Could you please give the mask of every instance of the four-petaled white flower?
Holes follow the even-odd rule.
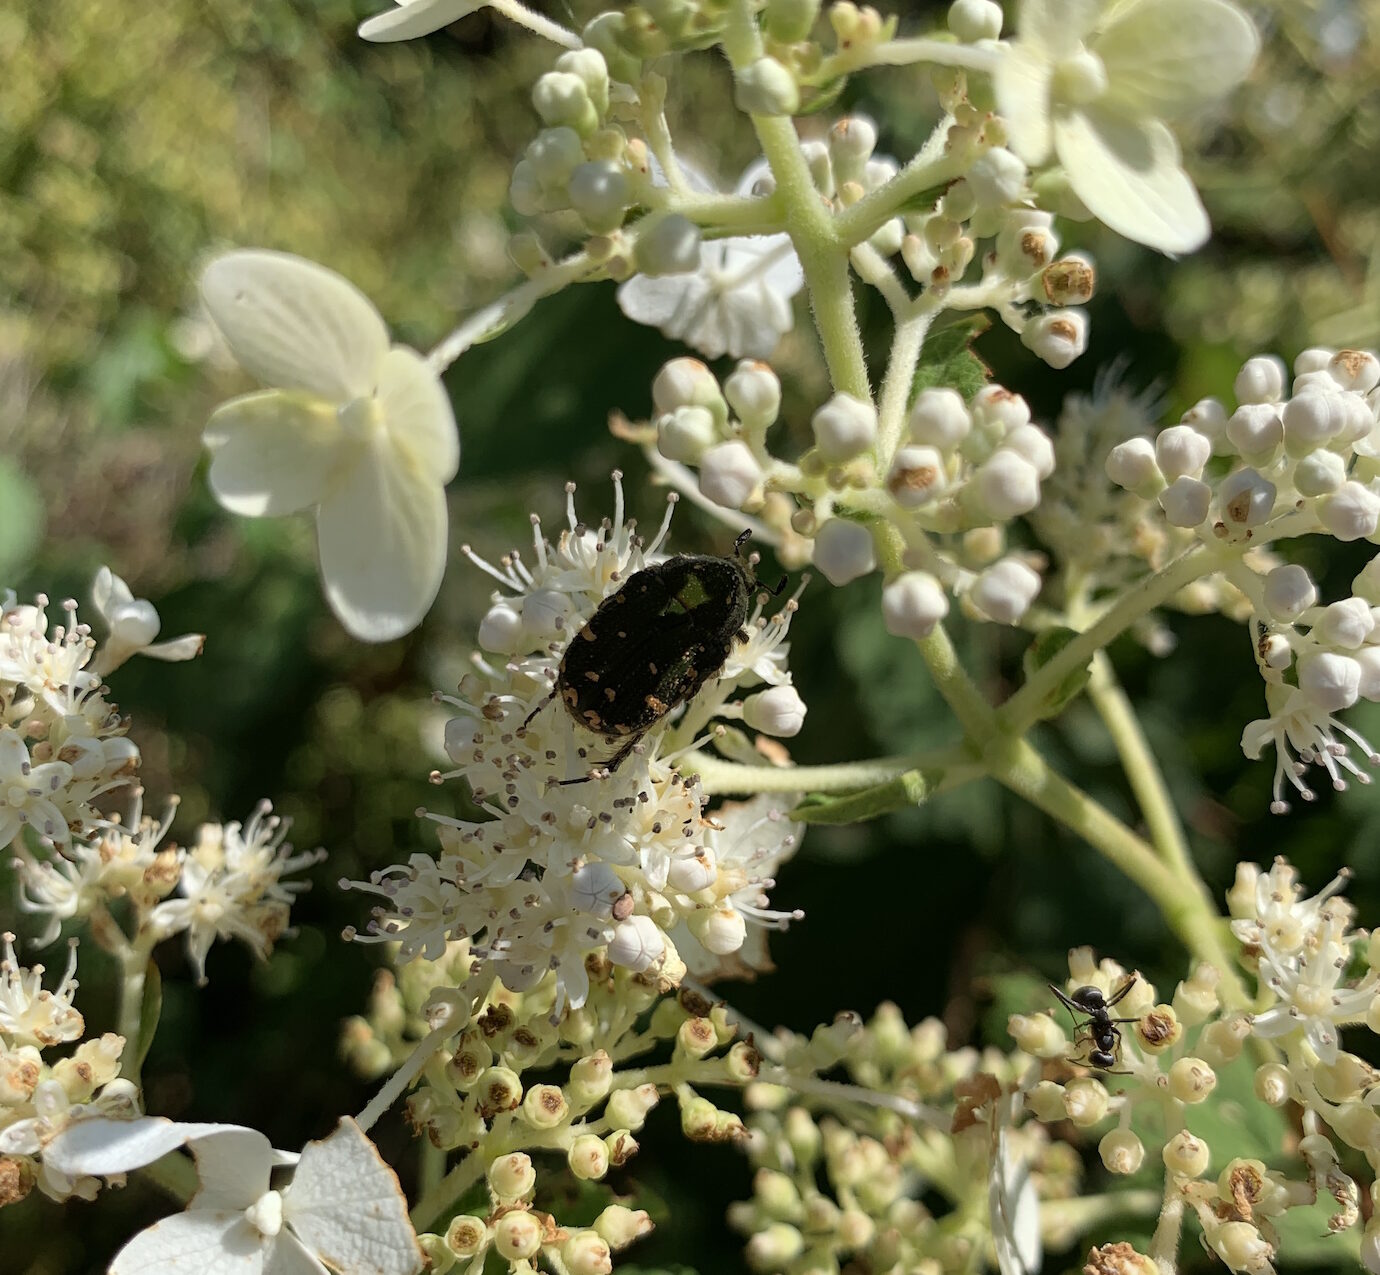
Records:
[[[155,641],[162,625],[153,604],[144,599],[135,599],[127,584],[105,565],[97,572],[92,588],[93,605],[110,630],[92,663],[92,671],[105,676],[136,654],[168,662],[178,662],[192,659],[201,653],[205,641],[204,634],[189,634],[159,643]]]
[[[358,33],[362,38],[374,42],[391,42],[407,40],[433,33],[485,7],[489,0],[401,0],[396,6],[364,21],[358,28]]]
[[[74,1178],[115,1176],[146,1165],[186,1144],[194,1151],[201,1185],[186,1211],[160,1221],[133,1238],[110,1263],[109,1275],[166,1275],[191,1269],[226,1275],[326,1275],[327,1270],[376,1275],[415,1275],[424,1263],[397,1179],[356,1123],[347,1116],[325,1140],[307,1143],[300,1155],[275,1151],[263,1133],[234,1125],[178,1124],[160,1117],[117,1120],[95,1117],[73,1122],[43,1149],[44,1166]],[[291,1182],[276,1190],[270,1184],[273,1169],[296,1164]]]
[[[215,411],[203,436],[212,453],[208,482],[223,506],[246,516],[281,515],[315,507],[322,581],[332,609],[353,637],[382,642],[408,632],[418,624],[437,595],[446,559],[448,522],[444,488],[458,469],[459,441],[451,405],[437,374],[416,350],[391,344],[382,317],[352,284],[325,268],[290,254],[255,250],[232,252],[212,262],[201,277],[202,299],[240,365],[274,389],[233,399]]]
[[[1181,165],[1178,144],[1162,119],[1191,112],[1222,97],[1244,78],[1258,50],[1258,37],[1248,17],[1227,0],[1130,0],[1116,5],[1100,0],[1021,0],[1016,21],[1018,38],[1003,49],[994,73],[996,97],[1012,149],[1031,166],[1043,165],[1054,154],[1064,169],[1074,193],[1094,216],[1121,235],[1169,254],[1192,251],[1206,242],[1209,222],[1193,184]]]
[[[737,358],[768,359],[794,322],[791,300],[804,285],[803,271],[788,235],[778,234],[762,236],[739,236],[702,243],[697,271],[654,277],[636,275],[620,285],[617,295],[621,311],[634,321],[656,327],[670,339],[681,340],[711,359],[727,354]],[[738,195],[750,195],[767,170],[763,160],[747,169],[737,188]],[[693,187],[707,191],[713,187],[683,162],[681,166]]]

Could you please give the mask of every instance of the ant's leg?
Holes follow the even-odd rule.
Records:
[[[1124,984],[1115,994],[1105,1001],[1105,1005],[1108,1009],[1116,1004],[1125,997],[1137,981],[1137,975],[1133,972]]]

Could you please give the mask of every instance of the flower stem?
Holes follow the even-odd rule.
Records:
[[[434,1028],[420,1040],[404,1063],[384,1084],[355,1120],[361,1131],[366,1132],[419,1075],[433,1054],[443,1042],[459,1030],[453,1022],[447,1021]]]

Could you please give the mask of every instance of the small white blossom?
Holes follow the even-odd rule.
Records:
[[[21,967],[14,951],[14,934],[0,934],[4,956],[0,963],[0,1030],[12,1046],[28,1044],[44,1048],[80,1038],[84,1031],[84,1019],[72,1004],[78,985],[76,978],[76,943],[72,941],[66,970],[56,989],[48,990],[42,986],[43,964]]]
[[[179,898],[165,900],[152,909],[148,926],[160,939],[186,932],[188,954],[200,984],[206,982],[205,959],[215,939],[240,938],[260,959],[268,957],[277,938],[286,932],[290,905],[295,895],[308,888],[310,883],[282,879],[288,874],[310,867],[325,857],[323,851],[294,854],[285,839],[290,823],[272,814],[269,802],[262,802],[244,826],[237,822],[201,825],[196,844],[186,852],[178,882]]]
[[[1239,9],[1223,0],[1197,0],[1177,5],[1135,0],[1112,7],[1073,0],[1021,0],[1016,13],[1016,40],[1003,50],[994,75],[997,101],[1013,150],[1034,168],[1057,156],[1076,195],[1095,217],[1126,237],[1171,254],[1195,250],[1208,238],[1208,219],[1181,162],[1177,141],[1160,119],[1192,111],[1229,93],[1244,77],[1260,44],[1253,26]]]
[[[135,654],[170,662],[185,661],[200,654],[204,645],[204,635],[190,634],[159,643],[155,642],[160,628],[160,620],[156,610],[148,600],[134,598],[126,583],[103,565],[97,572],[92,588],[92,599],[97,612],[111,631],[92,664],[92,671],[105,676]]]
[[[788,236],[782,234],[713,240],[701,244],[699,266],[695,272],[652,278],[637,274],[620,285],[617,295],[619,307],[629,319],[658,328],[670,339],[681,340],[712,359],[728,354],[736,358],[769,359],[781,337],[795,325],[791,301],[804,285],[804,275]],[[753,164],[739,183],[738,194],[750,194],[764,167]],[[709,185],[688,171],[693,185]]]
[[[275,516],[315,509],[321,574],[328,601],[342,624],[360,640],[385,641],[416,628],[437,594],[445,564],[448,519],[444,488],[458,469],[459,441],[450,401],[435,371],[415,350],[391,344],[382,318],[367,298],[341,276],[297,256],[269,251],[235,251],[214,260],[203,273],[200,290],[208,311],[241,365],[273,389],[232,399],[214,412],[202,436],[212,456],[208,478],[222,505],[244,516]]]

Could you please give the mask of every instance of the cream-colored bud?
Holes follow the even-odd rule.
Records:
[[[1250,1223],[1242,1221],[1231,1221],[1211,1229],[1205,1236],[1212,1250],[1216,1252],[1231,1271],[1262,1272],[1271,1269],[1270,1262],[1274,1255],[1274,1249],[1261,1235],[1260,1231]]]
[[[640,1148],[638,1143],[628,1130],[616,1130],[604,1137],[603,1141],[609,1157],[610,1167],[620,1167],[633,1157]]]
[[[1107,1091],[1100,1081],[1090,1077],[1079,1077],[1069,1082],[1064,1088],[1064,1105],[1068,1118],[1078,1127],[1089,1127],[1101,1121],[1107,1114],[1109,1098]]]
[[[480,1113],[487,1117],[516,1108],[521,1103],[523,1090],[519,1076],[509,1068],[498,1066],[489,1068],[479,1076],[476,1086]]]
[[[529,1156],[521,1152],[514,1152],[497,1158],[489,1167],[488,1179],[491,1190],[500,1201],[509,1203],[529,1197],[535,1189],[536,1173]]]
[[[524,1261],[535,1256],[541,1247],[543,1227],[540,1221],[529,1212],[516,1209],[505,1214],[495,1223],[493,1230],[495,1248],[500,1255],[510,1262]]]
[[[799,1164],[810,1166],[821,1154],[822,1136],[820,1129],[806,1109],[799,1107],[792,1107],[787,1111],[783,1124],[786,1138]]]
[[[749,1265],[760,1271],[780,1271],[804,1250],[804,1239],[796,1228],[784,1223],[775,1223],[751,1236],[746,1247],[746,1255]]]
[[[1189,1178],[1199,1177],[1206,1172],[1210,1162],[1210,1149],[1207,1143],[1186,1130],[1182,1130],[1166,1143],[1162,1151],[1163,1162],[1170,1172]]]
[[[717,1046],[717,1037],[712,1024],[705,1018],[690,1018],[682,1021],[676,1035],[676,1051],[695,1059],[702,1058]]]
[[[1255,1073],[1253,1083],[1254,1093],[1260,1100],[1273,1107],[1279,1107],[1289,1100],[1291,1092],[1291,1083],[1288,1069],[1283,1064],[1271,1062],[1260,1066]]]
[[[1216,968],[1204,962],[1197,965],[1189,979],[1180,982],[1174,995],[1173,1004],[1178,1019],[1187,1026],[1195,1026],[1203,1022],[1217,1010],[1219,1003],[1217,991],[1220,975]]]
[[[1061,1121],[1067,1118],[1063,1086],[1047,1079],[1037,1083],[1027,1094],[1027,1104],[1037,1119],[1049,1123]]]
[[[686,1137],[696,1141],[706,1141],[713,1140],[717,1126],[719,1111],[710,1100],[696,1096],[682,1102],[681,1107],[681,1128]]]
[[[594,1221],[594,1230],[604,1238],[613,1251],[619,1251],[650,1232],[654,1226],[646,1210],[633,1210],[617,1204],[607,1206]]]
[[[757,1171],[753,1178],[753,1196],[760,1207],[771,1219],[787,1221],[799,1221],[803,1215],[803,1206],[800,1194],[794,1182],[788,1174],[763,1167]]]
[[[1157,1055],[1173,1047],[1182,1038],[1183,1029],[1172,1006],[1161,1004],[1149,1010],[1139,1017],[1134,1029],[1137,1042],[1144,1052]]]
[[[1212,1068],[1200,1058],[1184,1057],[1174,1062],[1168,1074],[1169,1090],[1173,1097],[1187,1104],[1194,1104],[1204,1101],[1216,1087],[1217,1077]]]
[[[445,1244],[457,1258],[473,1258],[489,1243],[489,1231],[484,1219],[462,1214],[453,1219],[445,1233]]]
[[[607,1052],[601,1049],[576,1061],[571,1067],[568,1088],[572,1099],[586,1107],[604,1098],[609,1093],[613,1072],[613,1064]]]
[[[569,1106],[561,1089],[557,1085],[541,1084],[530,1087],[522,1100],[522,1118],[535,1128],[544,1129],[556,1128],[569,1117]]]
[[[1144,1159],[1145,1147],[1137,1135],[1129,1129],[1118,1128],[1109,1132],[1100,1140],[1098,1148],[1100,1157],[1108,1171],[1120,1175],[1129,1175],[1138,1171]]]
[[[613,1126],[628,1129],[635,1132],[643,1127],[647,1115],[660,1099],[655,1085],[647,1084],[633,1089],[618,1089],[610,1094],[606,1110],[607,1117]]]
[[[594,1230],[581,1230],[573,1233],[562,1246],[561,1252],[569,1275],[611,1275],[612,1267],[610,1248],[606,1240]]]
[[[1199,1037],[1198,1046],[1200,1056],[1214,1068],[1220,1068],[1240,1056],[1245,1041],[1250,1035],[1250,1023],[1246,1014],[1236,1013],[1226,1018],[1206,1024]]]
[[[1351,1053],[1341,1052],[1331,1064],[1319,1064],[1314,1070],[1314,1081],[1321,1095],[1330,1102],[1337,1103],[1360,1098],[1362,1091],[1371,1089],[1376,1084],[1376,1074],[1374,1069],[1362,1059]]]
[[[600,1180],[607,1174],[609,1166],[609,1155],[603,1139],[593,1134],[584,1134],[574,1139],[567,1153],[567,1162],[575,1177],[582,1180]]]
[[[1037,1058],[1048,1059],[1062,1056],[1068,1051],[1068,1039],[1059,1024],[1048,1014],[1023,1015],[1010,1015],[1007,1026],[1008,1032],[1022,1051]]]
[[[1380,1116],[1366,1104],[1359,1102],[1347,1102],[1337,1109],[1329,1119],[1333,1129],[1347,1144],[1369,1155],[1380,1153]]]

